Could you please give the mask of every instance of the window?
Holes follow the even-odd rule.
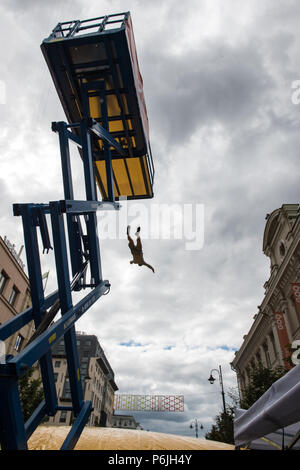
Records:
[[[242,372],[240,375],[240,383],[242,390],[245,386],[245,376]]]
[[[62,412],[61,410],[60,421],[61,423],[65,423],[66,421],[67,415],[67,411],[63,410]]]
[[[20,350],[24,340],[23,336],[19,334],[17,337],[16,342],[14,348],[17,352],[18,351]]]
[[[16,299],[19,293],[19,290],[15,287],[17,286],[13,286],[11,292],[9,296],[8,301],[11,306],[14,306],[16,301]]]
[[[268,367],[270,368],[271,366],[271,362],[269,353],[267,343],[264,343],[263,347],[265,355],[267,366]]]
[[[59,368],[61,363],[61,361],[55,361],[54,367],[57,368]]]
[[[71,398],[70,384],[69,379],[70,378],[66,378],[65,381],[63,395],[63,399],[67,399]]]
[[[285,256],[286,252],[286,248],[285,244],[283,240],[281,240],[279,247],[280,256],[283,258]]]
[[[277,350],[275,342],[275,338],[274,337],[273,332],[270,332],[269,336],[271,341],[275,356],[276,358],[277,356]]]
[[[0,294],[2,293],[6,284],[6,283],[8,280],[9,279],[6,273],[2,270],[0,274]]]
[[[261,364],[262,363],[261,356],[260,352],[257,352],[256,356],[258,364]]]

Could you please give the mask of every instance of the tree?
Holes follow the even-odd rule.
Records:
[[[205,436],[205,438],[210,440],[217,441],[230,444],[234,444],[234,430],[233,426],[234,416],[234,407],[227,407],[226,414],[224,411],[215,417],[216,424],[212,425],[211,430]]]
[[[250,372],[249,383],[245,388],[242,393],[243,396],[240,402],[240,407],[243,409],[247,409],[251,407],[271,386],[275,382],[284,375],[288,371],[283,367],[279,366],[273,369],[266,368],[261,364],[252,367]]]
[[[261,364],[252,367],[251,372],[250,371],[249,383],[242,392],[243,396],[241,400],[232,392],[228,395],[233,402],[231,406],[226,406],[227,413],[222,412],[215,417],[215,424],[212,425],[210,432],[205,435],[206,439],[224,442],[225,443],[234,444],[234,415],[236,407],[247,409],[251,407],[271,386],[275,382],[284,375],[287,371],[285,368],[280,366],[274,369],[266,368]]]
[[[20,379],[19,382],[19,386],[20,396],[23,414],[24,420],[26,422],[32,414],[36,407],[40,404],[44,397],[43,391],[41,388],[41,379],[32,379],[32,377],[34,370],[32,366]]]

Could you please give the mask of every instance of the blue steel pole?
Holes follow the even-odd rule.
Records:
[[[27,261],[30,284],[33,313],[35,327],[37,327],[45,314],[44,303],[44,292],[43,288],[41,268],[37,235],[37,230],[35,224],[35,212],[36,206],[32,204],[25,204],[20,206],[23,224],[25,246]],[[40,365],[42,378],[44,389],[44,393],[47,409],[47,413],[52,417],[56,412],[57,402],[57,398],[51,352],[49,349],[40,359]]]
[[[78,417],[77,418],[65,440],[60,450],[72,450],[75,446],[81,434],[83,429],[89,418],[90,414],[92,410],[92,405],[91,401],[86,401],[83,406]]]
[[[0,402],[1,402],[0,411],[0,434],[1,450],[27,450],[27,443],[23,416],[18,386],[18,380],[16,376],[1,377]],[[0,368],[4,366],[0,366]]]
[[[52,130],[58,131],[61,157],[61,164],[63,181],[64,191],[64,196],[66,200],[74,200],[74,194],[72,178],[70,155],[69,143],[68,139],[71,134],[68,130],[66,122],[59,122],[57,123],[52,123]],[[67,221],[70,250],[70,254],[73,277],[82,270],[83,264],[83,259],[81,245],[80,229],[79,225],[80,223],[79,216],[75,216],[71,214],[67,214]]]
[[[50,208],[52,227],[56,266],[60,302],[62,316],[68,312],[72,307],[72,301],[69,274],[68,263],[65,234],[63,216],[60,212],[60,202],[50,202]],[[75,327],[73,327],[65,333],[64,337],[70,385],[73,407],[75,416],[80,413],[83,403],[83,391],[81,381],[77,348],[76,339]]]
[[[104,140],[103,141],[105,158],[106,170],[107,187],[108,193],[108,200],[112,202],[115,201],[113,181],[113,176],[112,159],[110,147],[109,143]],[[101,81],[100,97],[101,107],[101,112],[102,124],[103,128],[109,132],[109,127],[108,116],[106,96],[105,83],[104,81]]]
[[[0,378],[8,376],[16,376],[21,377],[26,371],[23,366],[27,364],[29,368],[32,365],[44,354],[49,350],[49,346],[54,344],[72,328],[73,328],[75,323],[100,297],[106,293],[109,288],[109,281],[104,281],[103,283],[95,288],[45,331],[38,336],[35,340],[24,348],[18,355],[7,360],[6,364],[0,365]]]
[[[88,124],[90,120],[84,118],[81,122],[81,130],[82,148],[85,182],[86,196],[88,201],[97,201],[97,197],[93,166],[93,158],[91,144],[91,138]],[[87,233],[89,244],[90,265],[91,273],[91,284],[98,285],[102,282],[102,275],[100,249],[97,228],[97,219],[96,212],[91,212],[86,217]]]

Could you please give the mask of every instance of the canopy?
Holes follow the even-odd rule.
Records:
[[[280,429],[285,428],[291,425],[294,425],[300,421],[300,364],[292,369],[285,375],[277,381],[247,410],[237,409],[234,422],[234,430],[235,446],[242,446],[247,444],[256,439],[261,438]],[[297,425],[294,429],[298,432]]]
[[[296,436],[300,430],[300,422],[289,426],[278,430],[263,437],[250,442],[247,446],[247,449],[254,450],[281,450],[291,446]],[[294,450],[300,450],[300,441],[298,439],[291,448]]]

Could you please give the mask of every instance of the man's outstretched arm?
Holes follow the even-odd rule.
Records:
[[[153,273],[155,273],[154,268],[150,265],[148,263],[144,262],[143,264],[147,267],[153,271]]]

